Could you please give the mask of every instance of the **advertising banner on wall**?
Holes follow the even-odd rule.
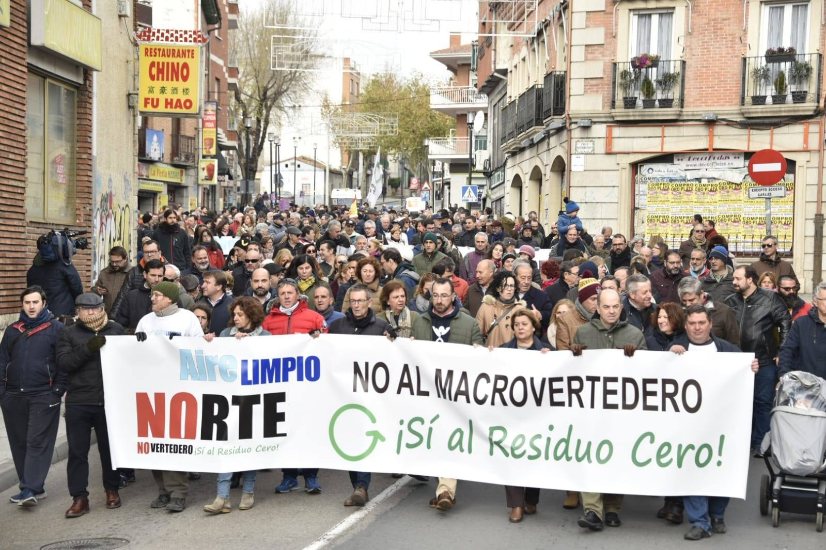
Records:
[[[692,351],[682,354],[638,351],[630,358],[620,350],[586,350],[580,358],[568,352],[536,352],[372,336],[321,335],[317,338],[300,335],[213,339],[152,336],[140,343],[132,336],[109,337],[101,353],[113,466],[178,471],[223,472],[311,465],[327,468],[371,472],[406,472],[509,485],[623,494],[672,495],[696,494],[745,498],[748,471],[754,375],[750,369],[752,353],[715,353],[713,368]]]
[[[217,180],[218,163],[217,159],[201,159],[199,163],[199,185],[217,185]]]
[[[202,118],[202,156],[207,157],[214,157],[217,153],[217,112],[218,106],[216,101],[205,101]]]
[[[200,46],[146,43],[139,46],[139,109],[142,114],[160,114],[184,116],[197,114],[199,110],[200,86]]]

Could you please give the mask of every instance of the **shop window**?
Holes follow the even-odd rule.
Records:
[[[26,206],[29,219],[57,223],[75,223],[76,182],[76,90],[32,73],[28,77],[27,102],[27,179]]]

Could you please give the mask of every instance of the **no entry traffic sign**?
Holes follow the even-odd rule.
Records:
[[[780,152],[772,149],[764,149],[753,154],[748,165],[748,172],[753,181],[759,185],[764,186],[770,186],[782,181],[786,173],[787,168],[787,164],[786,160]]]

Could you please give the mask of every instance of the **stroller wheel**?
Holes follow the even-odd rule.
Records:
[[[761,516],[767,516],[769,512],[770,490],[770,479],[768,475],[763,475],[761,478],[760,490],[759,499],[759,507]]]
[[[778,507],[773,507],[772,510],[772,526],[776,528],[777,527],[779,526],[780,522],[780,511]]]
[[[816,517],[816,531],[818,532],[822,532],[823,530],[823,524],[824,516],[823,512],[817,512]]]

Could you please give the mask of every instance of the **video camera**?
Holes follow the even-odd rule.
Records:
[[[40,236],[37,241],[38,250],[43,261],[48,263],[60,260],[66,264],[70,264],[72,256],[76,253],[78,249],[86,249],[90,246],[87,238],[82,235],[87,235],[88,231],[75,231],[65,228],[62,230],[57,230],[53,229],[47,233]]]

